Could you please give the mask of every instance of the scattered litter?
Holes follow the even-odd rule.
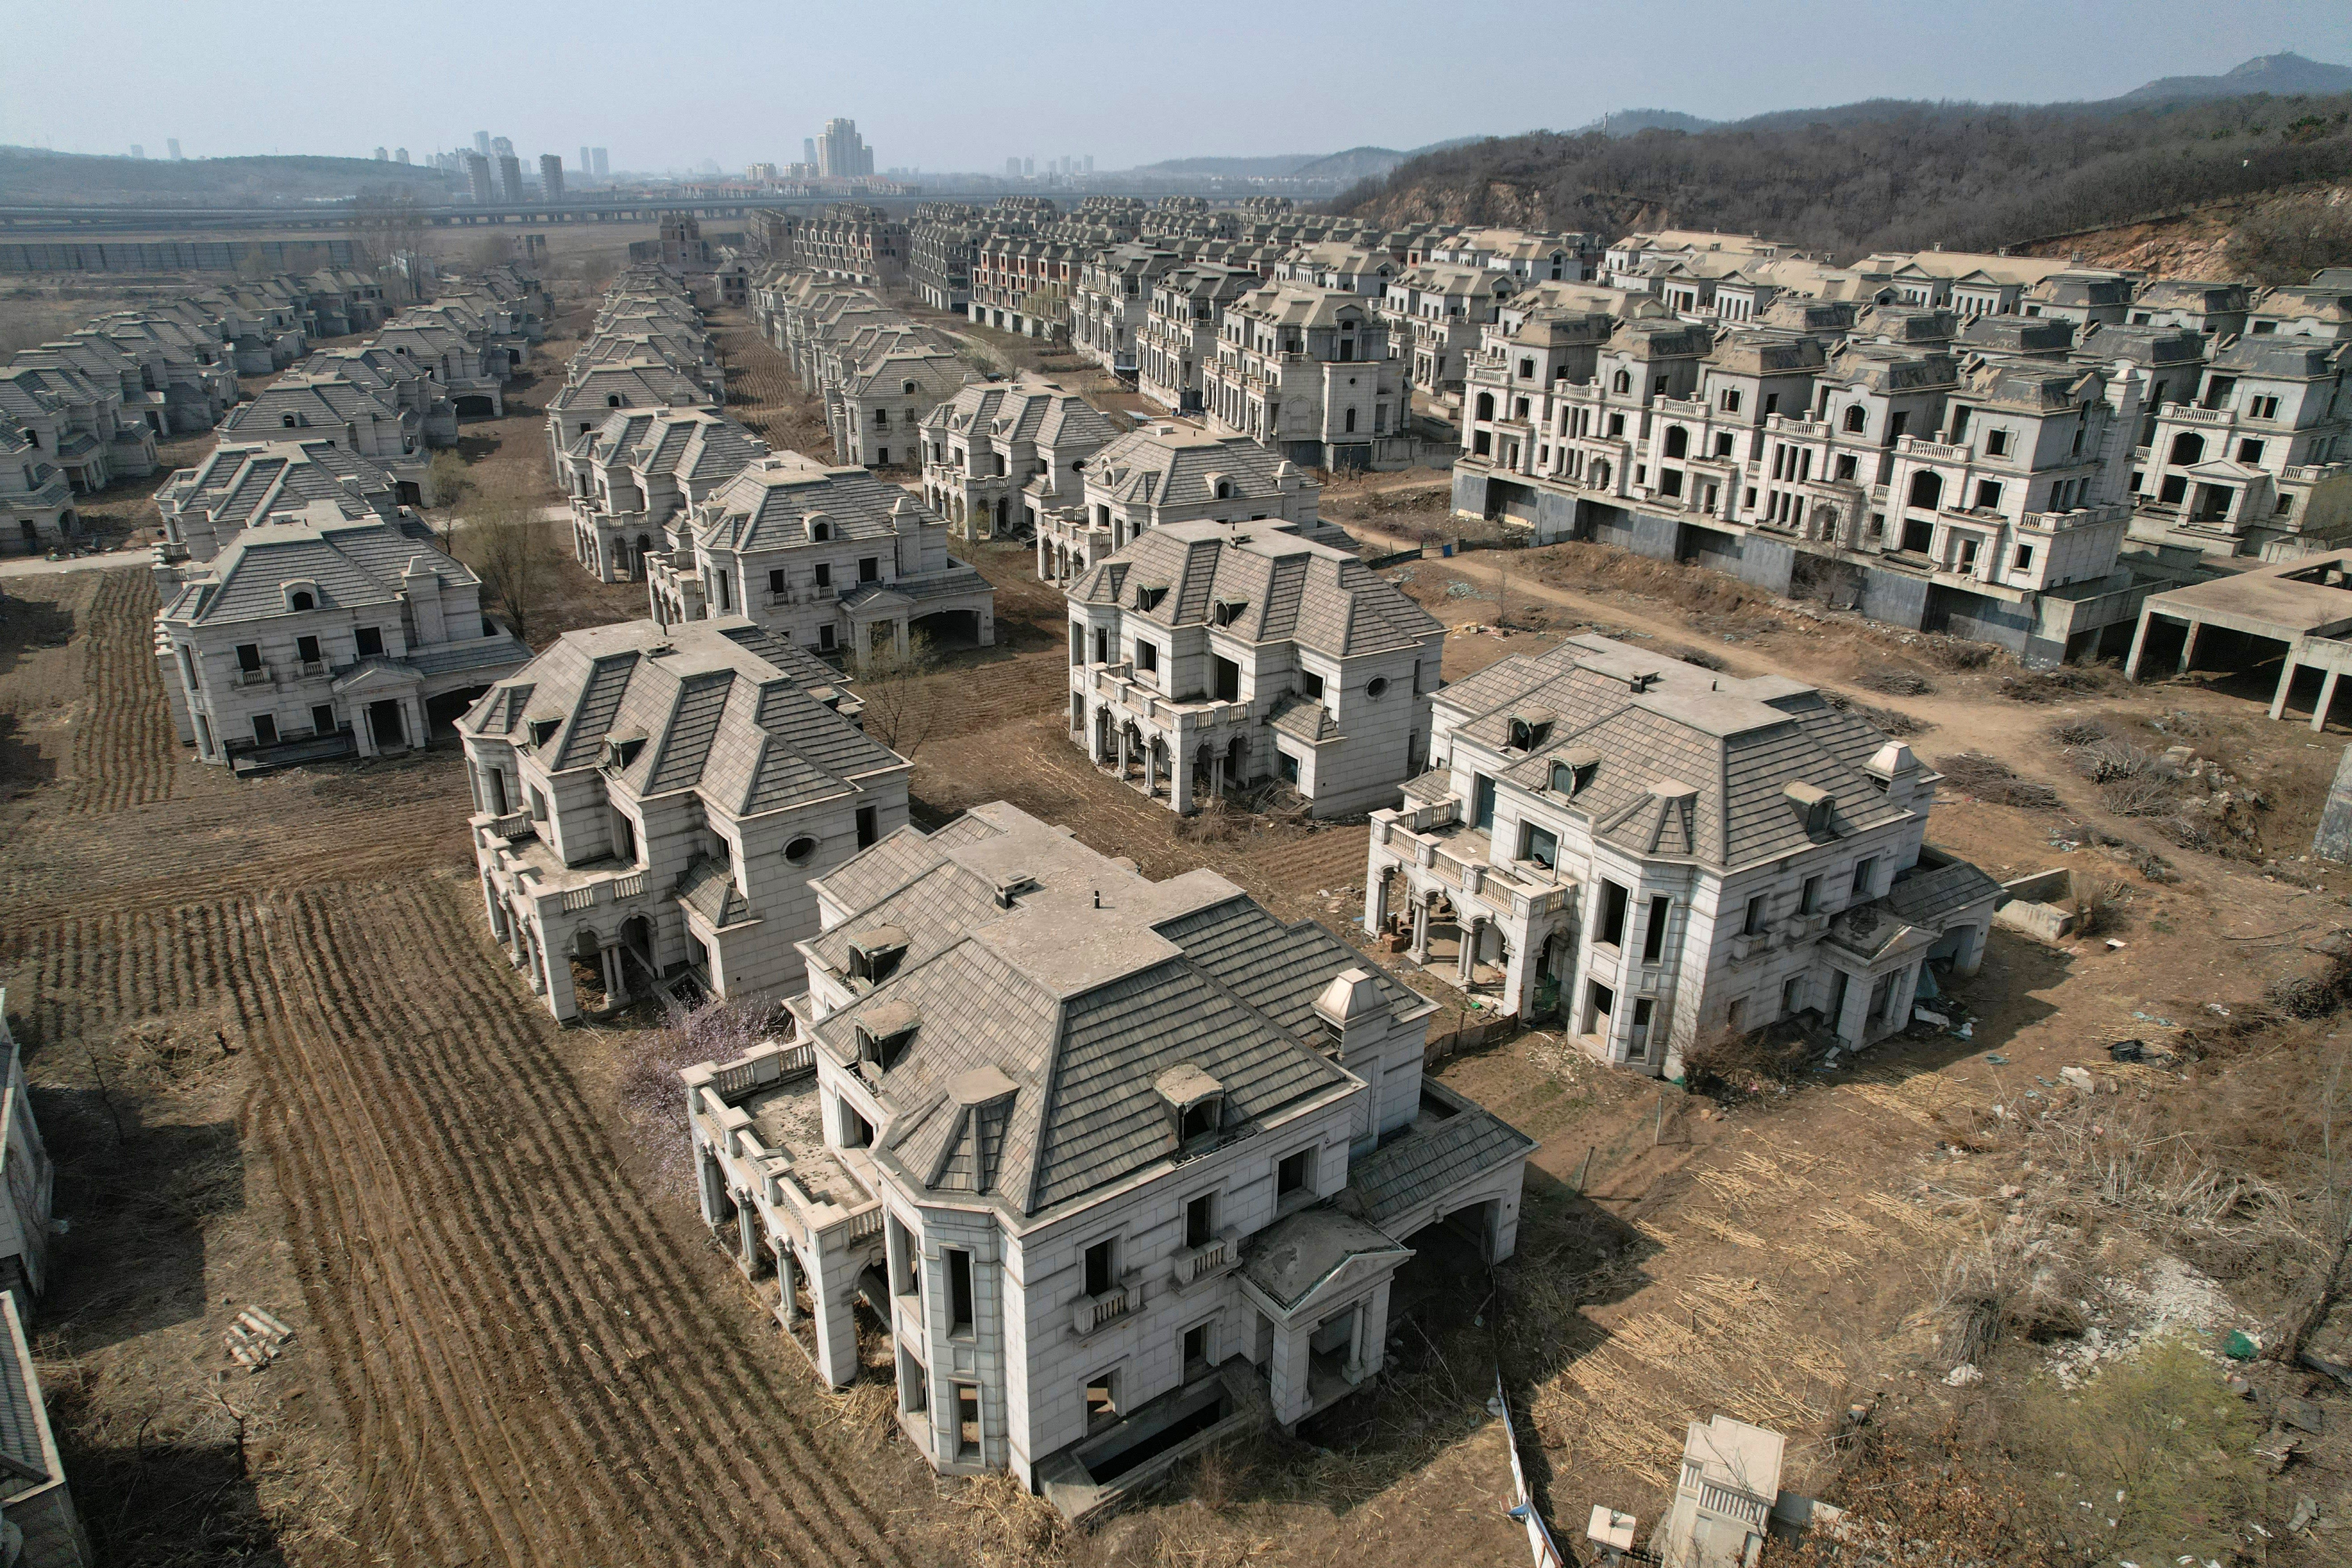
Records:
[[[1946,1385],[1958,1388],[1970,1386],[1982,1381],[1983,1374],[1973,1363],[1963,1363],[1954,1366],[1943,1380]]]
[[[2003,1055],[1997,1053],[1988,1053],[1983,1059],[1992,1065],[2000,1066],[2008,1065],[2008,1058]]]
[[[2223,1338],[2221,1347],[2225,1355],[2234,1360],[2252,1360],[2259,1352],[2260,1346],[2257,1338],[2239,1330],[2231,1330]]]
[[[1927,1023],[1938,1027],[1948,1027],[1949,1020],[1948,1016],[1923,1007],[1915,1007],[1914,1020]]]
[[[2105,945],[2110,951],[2118,951],[2124,948],[2126,944],[2122,939],[2110,938],[2105,940]]]
[[[2289,1534],[2301,1532],[2316,1519],[2319,1511],[2317,1504],[2309,1496],[2303,1496],[2298,1499],[2296,1506],[2291,1516],[2287,1528]]]
[[[2060,1077],[2063,1081],[2084,1094],[2094,1093],[2095,1089],[2094,1080],[2087,1070],[2079,1067],[2070,1066],[2060,1068]]]
[[[2117,1062],[2143,1062],[2148,1059],[2149,1054],[2143,1041],[2137,1038],[2129,1038],[2110,1043],[2109,1049],[2111,1059]]]
[[[253,1374],[264,1370],[296,1336],[293,1330],[268,1311],[255,1307],[241,1310],[223,1337],[229,1359]]]
[[[2230,1009],[2216,1002],[2209,1002],[2206,1005],[2207,1010],[2225,1018],[2231,1016]]]
[[[1969,1039],[1972,1037],[1972,1023],[1963,1022],[1954,1032],[1957,1037],[1962,1039]]]

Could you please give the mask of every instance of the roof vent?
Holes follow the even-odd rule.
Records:
[[[996,881],[994,889],[994,900],[999,909],[1011,909],[1022,895],[1038,890],[1040,884],[1034,876],[1024,871],[1013,871],[1007,873]]]
[[[1802,782],[1793,782],[1784,786],[1783,796],[1798,813],[1809,836],[1822,837],[1832,833],[1834,818],[1835,796],[1815,786]]]
[[[1628,676],[1628,688],[1633,694],[1639,695],[1643,694],[1660,679],[1658,671],[1640,671]]]

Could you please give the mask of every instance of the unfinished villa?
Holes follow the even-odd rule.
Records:
[[[746,619],[727,617],[673,626],[643,620],[572,632],[488,691],[459,721],[474,806],[469,826],[489,926],[555,1018],[604,1014],[638,997],[687,983],[694,994],[751,1002],[800,987],[803,961],[793,944],[820,930],[814,880],[906,823],[908,763],[857,727],[858,706],[829,667]]]
[[[1165,523],[1155,526],[1070,585],[1068,732],[1097,764],[1181,814],[1207,800],[1273,779],[1296,790],[1318,816],[1391,805],[1430,753],[1430,703],[1440,684],[1443,625],[1352,554],[1271,519]]]
[[[675,514],[646,572],[653,616],[663,624],[678,625],[714,616],[744,615],[802,649],[864,660],[880,647],[904,654],[918,634],[944,647],[987,647],[994,641],[993,591],[977,570],[952,560],[946,548],[947,525],[908,491],[858,467],[825,467],[794,452],[759,455],[701,501]]]
[[[1862,718],[1832,707],[1817,689],[1779,677],[1738,679],[1601,637],[1577,637],[1549,653],[1507,659],[1437,692],[1432,702],[1432,771],[1405,786],[1403,805],[1373,812],[1363,926],[1482,1003],[1526,1019],[1552,1019],[1596,1059],[1677,1078],[1684,1052],[1703,1039],[1775,1025],[1819,1031],[1856,1050],[1907,1025],[1916,999],[1934,994],[1935,976],[1975,973],[2000,889],[1982,871],[1925,843],[1937,775]]]
[[[1081,465],[1082,484],[1058,504],[1042,506],[1035,521],[1040,579],[1068,585],[1152,528],[1178,521],[1267,521],[1304,535],[1349,548],[1344,531],[1318,523],[1320,485],[1307,473],[1243,436],[1212,434],[1190,421],[1159,420],[1116,437]]]
[[[1051,381],[1023,374],[1007,381],[975,382],[930,409],[919,428],[923,493],[929,506],[964,540],[1016,537],[1035,531],[1041,514],[1078,500],[1084,466],[1118,436],[1110,420],[1083,398]]]
[[[470,700],[530,658],[529,648],[481,609],[482,584],[473,572],[436,548],[429,530],[411,519],[353,518],[341,499],[316,500],[256,520],[206,563],[158,569],[165,598],[156,620],[156,652],[178,737],[203,759],[244,773],[355,755],[369,757],[425,747],[436,734],[447,734]]]
[[[1159,882],[1002,802],[974,809],[932,833],[895,832],[814,883],[823,928],[801,942],[811,989],[790,1002],[790,1031],[740,1058],[684,1072],[703,1215],[826,1382],[843,1385],[860,1374],[860,1332],[887,1340],[899,1429],[940,1472],[1007,1471],[1075,1518],[1116,1502],[1208,1444],[1273,1423],[1288,1428],[1367,1386],[1381,1370],[1398,1295],[1511,1256],[1529,1140],[1421,1072],[1433,1004],[1380,973],[1326,929],[1279,921],[1232,883],[1204,869]]]

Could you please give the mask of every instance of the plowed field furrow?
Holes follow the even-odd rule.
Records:
[[[86,710],[75,731],[71,755],[74,781],[66,801],[69,813],[99,816],[169,798],[180,756],[152,642],[152,623],[160,605],[150,574],[134,568],[103,572],[88,613],[83,673]]]
[[[814,1564],[908,1560],[877,1528],[888,1500],[866,1495],[825,1436],[809,1427],[810,1393],[773,1382],[774,1346],[750,1342],[720,1265],[638,1197],[551,1047],[554,1031],[467,926],[462,888],[432,885],[300,891],[273,902],[265,928],[272,1018],[256,1019],[271,1103],[264,1119],[289,1195],[309,1310],[319,1321],[361,1449],[360,1539],[408,1539],[417,1550],[497,1562],[724,1562],[756,1556]],[[449,1540],[417,1538],[419,1512],[470,1521]]]
[[[578,1259],[593,1275],[573,1286],[591,1310],[584,1327],[605,1339],[606,1352],[617,1367],[648,1367],[656,1383],[678,1376],[688,1386],[677,1396],[715,1406],[734,1430],[761,1433],[761,1440],[735,1453],[735,1483],[772,1515],[777,1498],[763,1478],[767,1468],[782,1467],[802,1486],[796,1497],[826,1513],[848,1538],[876,1546],[860,1509],[834,1500],[841,1484],[822,1455],[810,1451],[790,1394],[755,1405],[740,1371],[759,1364],[753,1347],[739,1342],[729,1361],[676,1363],[639,1331],[644,1308],[619,1324],[604,1306],[616,1289],[642,1303],[651,1298],[653,1322],[673,1321],[698,1310],[696,1292],[682,1287],[687,1267],[651,1268],[640,1251],[614,1249]],[[643,1209],[633,1189],[598,1194],[595,1162],[583,1158],[598,1136],[568,1087],[553,1079],[531,1076],[520,1087],[541,1107],[552,1137],[542,1134],[539,1119],[523,1121],[530,1141],[525,1155],[554,1175],[547,1189],[560,1201],[539,1210],[565,1227],[593,1223],[590,1210],[615,1202],[626,1206],[625,1220],[667,1238],[673,1223]],[[416,927],[438,972],[461,976],[467,1016],[494,1017],[501,1004],[484,943],[459,924],[468,912],[445,898]],[[736,1318],[717,1314],[713,1327],[735,1339]],[[460,1073],[484,1058],[469,1052],[452,1069]],[[460,1085],[442,1103],[467,1103]],[[553,1277],[551,1285],[570,1283],[565,1277]]]
[[[765,1466],[781,1466],[806,1489],[801,1494],[829,1515],[851,1540],[866,1535],[866,1513],[834,1503],[838,1479],[826,1473],[825,1458],[808,1450],[794,1405],[780,1404],[764,1415],[754,1406],[742,1378],[704,1363],[686,1367],[687,1378],[740,1429],[761,1432],[761,1442],[748,1446],[737,1456],[738,1483],[760,1498],[762,1509],[772,1510],[776,1499],[761,1479]],[[650,1294],[661,1317],[695,1310],[695,1292],[681,1288],[679,1271],[648,1268],[641,1255],[606,1254],[580,1260],[607,1279],[586,1279],[576,1287],[591,1311],[585,1325],[601,1335],[620,1328],[611,1353],[619,1366],[643,1362],[667,1376],[673,1369],[637,1329],[635,1314],[620,1326],[602,1305],[616,1288],[643,1302]],[[575,1181],[567,1167],[577,1165],[593,1131],[582,1125],[576,1138],[563,1126],[580,1114],[558,1084],[534,1079],[525,1086],[559,1135],[542,1140],[532,1122],[530,1156],[559,1173],[551,1190],[562,1197],[566,1213],[554,1216],[572,1224],[586,1207],[607,1200],[593,1194],[588,1179]],[[445,918],[424,929],[443,972],[463,976],[469,1015],[493,1016],[499,1000],[482,982],[492,973],[481,948]],[[617,1194],[631,1208],[630,1220],[665,1231],[670,1222],[639,1209],[633,1191]],[[752,1348],[739,1342],[738,1366],[757,1364]],[[718,1326],[731,1335],[736,1321],[729,1316]]]

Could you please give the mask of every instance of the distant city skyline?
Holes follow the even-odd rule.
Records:
[[[283,26],[283,9],[222,0],[201,17],[153,0],[47,12],[0,56],[0,142],[115,155],[178,138],[194,157],[282,153],[371,158],[375,144],[477,152],[469,129],[495,117],[519,156],[568,153],[585,136],[622,151],[617,166],[644,173],[800,162],[811,128],[852,120],[880,163],[942,172],[995,172],[1010,155],[1058,168],[1045,148],[1086,147],[1104,172],[1174,158],[1325,153],[1369,144],[1404,150],[1457,137],[1574,127],[1617,110],[1659,107],[1719,120],[1881,97],[2032,102],[2116,96],[2157,77],[2221,72],[2249,58],[2284,50],[2352,64],[2352,5],[2307,0],[2086,0],[2055,7],[2031,0],[1983,0],[1966,26],[1907,0],[1786,0],[1766,7],[1721,0],[1659,0],[1637,9],[1590,3],[1558,8],[1501,46],[1430,38],[1427,8],[1376,0],[1342,30],[1311,12],[1205,0],[1177,16],[1009,0],[977,21],[968,8],[915,0],[878,39],[873,15],[788,7],[730,16],[719,49],[703,30],[644,28],[640,11],[593,0],[561,30],[445,0],[418,0],[401,14],[415,37],[474,40],[403,86],[395,115],[357,118],[336,94],[209,94],[193,110],[186,81],[237,79],[252,40]],[[1186,79],[1183,115],[1150,113],[1137,89],[1155,61],[1224,35],[1251,41],[1202,79]],[[631,92],[584,94],[573,87],[611,69],[609,40],[625,28]],[[977,85],[1005,73],[1052,88],[977,109]],[[1368,94],[1360,84],[1389,79],[1410,58],[1413,92]],[[84,66],[107,59],[106,111],[92,109]],[[974,91],[909,92],[921,81],[968,84]]]

